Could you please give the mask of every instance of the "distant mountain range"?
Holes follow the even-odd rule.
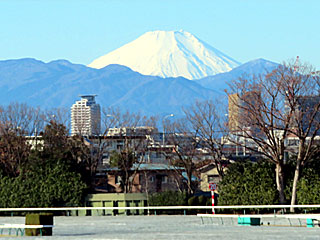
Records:
[[[157,31],[147,32],[135,40],[109,53],[98,58],[87,66],[99,69],[112,64],[118,64],[126,66],[142,74],[147,75],[166,77],[183,77],[192,80],[201,78],[229,71],[235,67],[240,66],[239,62],[206,43],[190,33],[182,30],[178,31]]]
[[[43,108],[65,107],[68,108],[77,100],[81,94],[98,94],[96,100],[103,107],[118,107],[123,110],[128,110],[132,112],[140,112],[147,115],[157,115],[162,116],[169,113],[173,113],[178,116],[182,114],[181,108],[189,105],[193,103],[197,100],[205,100],[223,96],[226,97],[222,90],[227,87],[227,82],[244,74],[262,74],[266,71],[276,67],[277,64],[266,60],[260,59],[252,61],[235,68],[229,72],[223,73],[193,81],[182,77],[174,78],[166,78],[144,75],[134,71],[127,67],[119,65],[110,65],[100,69],[91,68],[84,65],[70,63],[69,61],[63,60],[59,60],[46,63],[33,59],[29,59],[5,60],[0,62],[0,89],[1,93],[0,98],[1,104],[5,105],[11,102],[24,102],[32,106],[39,106]]]
[[[177,116],[182,115],[182,108],[193,104],[196,100],[200,101],[218,98],[223,100],[228,98],[222,90],[228,87],[228,82],[245,74],[250,76],[262,74],[275,68],[278,64],[262,59],[255,60],[239,66],[240,63],[189,33],[184,31],[156,31],[146,33],[137,39],[112,52],[97,59],[87,66],[79,64],[74,64],[66,60],[59,60],[46,63],[32,58],[0,61],[0,100],[3,105],[12,102],[24,102],[32,106],[39,106],[43,108],[70,108],[75,101],[79,99],[79,95],[98,94],[96,100],[103,107],[119,107],[122,111],[139,112],[145,115],[155,115],[162,116],[173,113]]]
[[[206,77],[196,81],[199,84],[204,87],[211,89],[215,89],[216,91],[223,92],[223,90],[228,88],[228,84],[225,83],[231,83],[231,81],[240,77],[248,77],[252,78],[254,76],[258,77],[258,76],[262,75],[262,76],[269,72],[278,67],[279,64],[261,58],[246,63],[235,68],[228,72]]]

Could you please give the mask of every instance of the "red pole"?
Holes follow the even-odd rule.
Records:
[[[212,199],[212,214],[215,214],[214,205],[214,191],[211,191]]]

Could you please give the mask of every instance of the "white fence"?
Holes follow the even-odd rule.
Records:
[[[197,210],[206,209],[210,210],[214,208],[215,209],[286,209],[291,207],[301,209],[316,208],[320,208],[320,204],[316,204],[312,205],[246,205],[224,206],[213,206],[215,207],[209,206],[157,206],[135,207],[63,207],[41,208],[0,208],[0,212],[20,212],[51,211],[67,211],[88,210],[180,210],[193,210],[191,209]]]

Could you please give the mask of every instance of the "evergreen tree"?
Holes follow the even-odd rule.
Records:
[[[278,198],[276,185],[274,175],[274,171],[273,167],[270,163],[263,161],[256,163],[246,161],[244,162],[238,162],[231,164],[226,173],[224,178],[219,184],[219,205],[259,205],[276,204]]]

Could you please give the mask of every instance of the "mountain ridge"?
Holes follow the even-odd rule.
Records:
[[[174,78],[166,78],[144,75],[134,71],[127,67],[114,64],[101,69],[93,69],[80,64],[74,64],[66,60],[57,60],[46,63],[35,59],[20,59],[16,60],[10,60],[0,61],[0,100],[3,105],[7,105],[12,102],[17,102],[26,103],[31,106],[39,106],[44,109],[53,108],[70,108],[75,101],[79,99],[79,95],[84,94],[97,94],[97,102],[103,107],[117,107],[124,111],[128,110],[131,112],[140,112],[146,115],[157,115],[161,116],[172,113],[176,116],[183,116],[182,108],[187,107],[197,101],[212,100],[218,97],[220,98],[227,97],[217,86],[226,86],[228,79],[237,78],[239,73],[246,70],[250,72],[252,67],[255,66],[254,62],[248,65],[242,65],[229,72],[197,80],[189,80],[182,77]],[[270,61],[264,60],[260,60],[260,66],[264,64],[268,65]]]
[[[253,76],[257,77],[262,76],[271,71],[279,66],[279,64],[262,58],[257,58],[259,59],[252,60],[241,65],[235,68],[228,72],[206,77],[201,79],[196,80],[197,83],[206,88],[210,89],[214,89],[221,93],[226,89],[228,89],[228,84],[233,80],[237,79],[241,77],[253,77]]]
[[[189,99],[194,99],[194,93],[188,90],[188,85],[195,84],[195,92],[206,92],[205,95],[213,97],[214,91],[209,90],[189,80],[183,78],[183,83],[178,84],[173,89],[168,86],[176,80],[173,78],[165,79],[160,77],[148,76],[133,71],[128,67],[117,65],[110,65],[102,69],[94,69],[81,65],[59,60],[46,63],[33,59],[21,59],[23,60],[0,61],[0,90],[3,94],[0,97],[2,104],[6,105],[12,102],[22,102],[32,106],[39,106],[44,109],[49,108],[60,108],[58,107],[70,108],[75,101],[79,99],[79,94],[86,94],[90,93],[98,95],[97,101],[103,107],[120,107],[124,110],[128,110],[132,112],[141,112],[147,115],[162,114],[158,109],[170,109],[175,112],[181,112],[180,108],[183,106],[187,94]],[[170,103],[167,99],[174,98],[176,102]],[[177,91],[186,93],[186,95],[176,94]],[[152,82],[152,86],[148,87],[147,82]],[[162,103],[161,107],[157,106],[156,103]],[[137,104],[131,104],[136,100]],[[156,94],[152,96],[151,92]]]

